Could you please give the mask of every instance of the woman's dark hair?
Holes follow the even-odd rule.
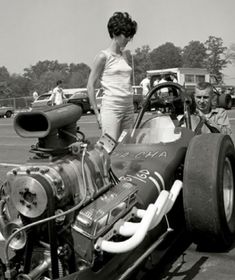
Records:
[[[129,37],[133,38],[137,30],[137,22],[131,19],[131,18],[127,12],[121,13],[123,12],[115,12],[111,18],[109,19],[107,27],[108,27],[108,31],[111,38],[113,38],[115,34],[115,36],[119,36],[119,35],[123,34],[126,38]]]

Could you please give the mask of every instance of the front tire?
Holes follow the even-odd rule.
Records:
[[[185,161],[183,183],[184,181],[183,194],[183,202],[187,229],[191,234],[194,242],[199,245],[217,250],[225,250],[231,246],[235,235],[235,201],[234,194],[235,154],[233,142],[228,135],[218,134],[202,134],[204,135],[195,136],[190,143],[186,156]]]

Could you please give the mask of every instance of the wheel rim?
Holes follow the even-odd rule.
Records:
[[[225,161],[223,173],[223,191],[224,207],[226,218],[228,223],[230,220],[232,215],[234,203],[234,191],[233,172],[232,167],[229,159],[227,158],[226,157]]]

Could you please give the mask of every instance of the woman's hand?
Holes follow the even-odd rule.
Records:
[[[96,117],[99,130],[100,129],[102,128],[101,121],[101,117],[99,113],[97,115],[96,113]]]

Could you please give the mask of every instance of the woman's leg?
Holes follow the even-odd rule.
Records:
[[[125,129],[129,129],[133,128],[134,122],[134,110],[133,106],[130,106],[124,113],[123,111],[123,115],[120,128],[120,132],[121,132]]]
[[[122,117],[122,113],[102,105],[101,108],[100,112],[101,116],[102,134],[106,133],[111,136],[114,140],[118,140],[119,137],[121,132],[120,129]]]

